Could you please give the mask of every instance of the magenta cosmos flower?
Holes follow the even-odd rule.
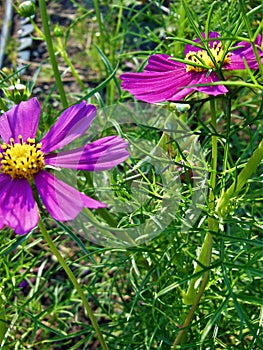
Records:
[[[96,108],[83,102],[72,106],[66,109],[38,144],[35,139],[40,115],[40,105],[35,97],[28,101],[20,103],[0,117],[0,134],[3,142],[0,151],[0,230],[5,226],[11,227],[18,234],[25,234],[37,225],[39,218],[39,214],[31,186],[34,184],[46,208],[52,217],[59,221],[73,220],[84,207],[91,208],[105,207],[106,205],[87,196],[54,176],[47,168],[62,167],[78,170],[97,171],[109,169],[126,160],[130,153],[126,150],[128,143],[118,136],[105,137],[74,150],[55,152],[84,134],[89,127],[96,115]]]
[[[199,46],[187,44],[185,48],[185,59],[189,64],[178,62],[173,58],[165,54],[155,54],[151,56],[143,72],[137,73],[125,73],[120,76],[122,82],[121,87],[134,95],[138,99],[150,103],[154,103],[166,101],[178,101],[194,91],[198,91],[206,94],[215,96],[226,93],[228,90],[224,85],[204,86],[196,86],[199,84],[209,84],[220,80],[215,72],[219,69],[234,70],[242,70],[247,68],[244,63],[244,59],[250,69],[258,69],[258,64],[251,44],[247,42],[240,42],[228,52],[224,51],[222,43],[218,40],[219,34],[215,32],[209,32],[209,42],[210,54],[204,47],[199,38],[194,40]],[[259,34],[255,43],[261,58],[263,57],[260,47],[262,42],[262,38]],[[202,33],[204,40],[206,34]]]

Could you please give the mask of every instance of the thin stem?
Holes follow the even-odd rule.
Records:
[[[223,162],[222,167],[222,173],[223,175],[222,182],[221,186],[222,190],[221,194],[223,194],[225,191],[226,177],[224,176],[226,171],[227,171],[228,158],[229,148],[229,144],[230,140],[229,140],[231,121],[231,101],[230,96],[227,100],[226,111],[225,116],[226,114],[226,140],[224,148]]]
[[[204,274],[202,282],[199,290],[194,301],[190,310],[187,316],[183,325],[182,324],[182,329],[178,334],[171,348],[171,350],[175,349],[175,346],[180,344],[184,336],[187,329],[186,327],[189,325],[196,309],[202,296],[206,286],[209,279],[209,271],[206,271]]]
[[[68,266],[56,247],[47,231],[41,219],[40,219],[38,224],[39,228],[43,235],[52,252],[55,256],[62,267],[67,274],[72,283],[79,295],[82,301],[88,315],[93,326],[95,330],[100,343],[103,350],[108,350],[108,348],[106,344],[103,336],[101,332],[98,324],[84,293],[82,290],[80,285],[71,270]]]
[[[214,209],[214,201],[215,197],[214,194],[216,183],[217,163],[217,137],[214,133],[214,135],[212,135],[212,170],[210,184],[211,191],[210,189],[209,203],[210,209]],[[215,99],[211,99],[210,101],[211,113],[211,125],[213,129],[213,132],[216,132],[216,118],[215,103]]]
[[[209,216],[208,221],[208,227],[209,231],[206,235],[198,258],[198,263],[194,271],[194,275],[195,274],[203,270],[204,266],[208,266],[210,265],[212,249],[212,234],[209,232],[216,230],[216,225]],[[199,285],[198,281],[200,278],[201,277],[195,278],[194,278],[190,281],[188,289],[186,293],[183,297],[183,302],[187,305],[195,304],[195,300],[196,300],[198,293],[198,285]]]
[[[103,25],[101,19],[101,14],[99,5],[99,1],[98,0],[94,0],[93,2],[94,4],[95,10],[97,21],[99,27],[100,37],[101,49],[104,53],[105,46],[104,48],[104,39],[105,41],[104,34]]]
[[[262,139],[257,148],[252,155],[240,173],[237,178],[228,189],[219,199],[217,204],[216,211],[219,216],[224,216],[228,209],[229,203],[230,205],[230,200],[238,194],[247,182],[248,180],[255,171],[263,158],[263,141]]]
[[[6,316],[5,307],[2,295],[0,293],[0,349],[6,350],[9,348],[5,346],[2,346],[2,344],[4,340],[6,333],[7,328],[6,325]]]
[[[198,273],[198,272],[203,270],[204,267],[209,267],[211,262],[212,248],[212,233],[217,232],[219,228],[218,222],[213,216],[215,205],[215,191],[216,185],[217,163],[217,137],[215,133],[216,129],[216,114],[215,101],[213,98],[210,102],[211,114],[211,125],[213,130],[212,141],[212,169],[211,171],[210,182],[209,201],[208,206],[210,211],[210,215],[208,219],[208,231],[205,237],[198,260],[198,263],[195,269],[194,273]],[[209,279],[209,271],[205,271],[203,275],[201,284],[198,291],[198,278],[194,278],[191,280],[186,294],[184,295],[183,300],[185,304],[193,304],[183,324],[183,328],[178,334],[173,344],[172,349],[181,342],[185,334],[201,298],[204,292],[206,286]]]
[[[44,0],[39,0],[39,6],[43,29],[50,59],[51,62],[56,83],[60,96],[63,107],[65,109],[68,105],[66,96],[62,82],[58,67],[55,55],[51,36],[50,31],[48,20],[48,17],[46,7],[46,1]]]
[[[34,29],[34,33],[35,31],[38,35],[40,39],[41,38],[43,40],[45,40],[45,36],[36,24],[34,20],[33,21],[32,17],[30,17],[30,22],[32,25]]]
[[[213,212],[215,205],[215,197],[214,193],[216,185],[217,158],[217,136],[215,135],[216,127],[216,118],[215,101],[213,98],[210,102],[211,112],[211,125],[213,130],[212,141],[212,167],[210,179],[210,183],[209,200],[208,205],[210,212]],[[194,273],[196,273],[202,270],[204,266],[209,266],[210,264],[212,245],[212,239],[211,232],[217,232],[218,228],[213,217],[209,215],[208,222],[208,232],[205,237],[204,242],[198,259],[199,265],[198,263],[196,267]],[[198,278],[195,278],[191,280],[186,294],[185,294],[183,299],[185,304],[192,304],[197,296],[197,289],[196,285]]]
[[[82,90],[86,90],[85,84],[84,84],[75,68],[68,56],[68,55],[64,46],[62,43],[61,38],[58,38],[58,45],[60,50],[61,55],[65,62],[68,66],[69,67],[72,74],[75,78]]]
[[[182,0],[180,2],[180,4],[178,9],[178,13],[180,20],[180,24],[178,27],[178,37],[185,37],[185,29],[187,21],[186,20],[186,14]],[[174,53],[177,57],[179,52],[181,55],[183,52],[184,45],[180,42],[175,40],[174,49]]]
[[[0,349],[3,350],[8,350],[9,348],[9,346],[5,345],[4,344],[7,337],[7,326],[6,307],[6,297],[4,291],[5,293],[5,286],[3,283],[0,289]],[[5,266],[9,266],[8,262],[5,262]],[[3,261],[0,261],[1,264],[3,264]]]
[[[110,60],[111,66],[115,66],[116,64],[116,56],[117,58],[116,52],[117,42],[119,46],[120,44],[119,32],[121,28],[121,24],[123,17],[123,0],[119,1],[119,10],[116,27],[114,37],[112,41],[111,45],[109,45],[110,55]],[[108,104],[112,104],[114,103],[115,93],[115,83],[113,79],[107,86],[107,102]],[[109,73],[107,67],[106,66],[106,71],[107,75]]]

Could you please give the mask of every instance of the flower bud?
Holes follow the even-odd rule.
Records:
[[[18,9],[17,9],[20,16],[25,18],[30,17],[34,15],[35,15],[36,11],[36,7],[34,2],[29,0],[23,2],[19,5]]]
[[[169,105],[169,109],[175,111],[175,110],[180,113],[183,113],[189,110],[191,106],[189,105],[191,104],[175,103],[170,103]]]
[[[57,23],[54,29],[54,36],[57,37],[63,37],[64,33],[64,31],[62,27]]]
[[[25,101],[29,99],[30,95],[30,92],[27,86],[23,84],[19,83],[15,83],[7,88],[3,89],[3,91],[6,97],[7,98],[12,101],[16,104],[20,103],[21,101]]]

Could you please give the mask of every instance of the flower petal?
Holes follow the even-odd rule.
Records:
[[[34,138],[36,134],[37,129],[40,115],[40,106],[38,101],[35,97],[27,101],[21,102],[8,111],[3,114],[0,119],[0,135],[4,142],[9,143],[10,138],[14,138],[15,142],[19,142],[18,135],[22,135],[22,136],[25,141],[29,138]]]
[[[129,156],[129,152],[126,150],[128,143],[124,140],[118,136],[108,136],[110,137],[105,137],[77,149],[69,151],[61,152],[57,154],[50,154],[45,157],[45,164],[52,165],[52,166],[68,168],[79,170],[94,171],[98,171],[107,170],[126,160]]]
[[[13,229],[15,233],[22,235],[32,230],[37,224],[39,220],[39,215],[38,211],[33,195],[31,187],[26,179],[18,179],[12,180],[10,176],[4,174],[0,174],[0,189],[1,187],[0,196],[0,227],[7,226]]]
[[[177,62],[170,56],[166,54],[155,54],[151,56],[150,55],[148,62],[148,63],[145,67],[144,71],[161,72],[165,72],[173,70],[176,68],[180,69],[185,68],[185,64],[178,62]]]
[[[210,95],[216,96],[221,94],[225,94],[229,90],[223,85],[211,85],[209,86],[200,86],[192,87],[196,90],[203,93]],[[196,80],[196,84],[209,84],[215,82],[220,81],[216,74],[212,71],[207,77],[207,72],[201,72],[203,73],[199,73],[199,75]],[[194,80],[193,78],[192,84],[194,84]]]
[[[230,64],[226,65],[224,68],[228,70],[241,70],[246,69],[246,67],[244,63],[244,59],[250,69],[258,69],[258,63],[254,52],[251,43],[247,42],[239,42],[236,46],[236,47],[240,47],[230,53]],[[263,53],[261,49],[260,49],[262,42],[262,38],[260,34],[259,34],[256,39],[255,44],[257,47],[258,53],[262,63],[263,63]]]
[[[42,171],[36,174],[34,178],[37,189],[41,197],[43,202],[51,216],[55,219],[59,221],[67,221],[75,219],[76,217],[84,207],[95,209],[103,207],[106,207],[106,205],[87,196],[83,194],[76,189],[70,186],[57,178],[52,174],[45,171]]]
[[[186,65],[182,63],[174,61],[167,55],[154,55],[149,58],[149,63],[145,68],[145,72],[137,73],[123,73],[120,77],[123,81],[121,85],[123,89],[124,89],[135,95],[136,99],[142,100],[146,102],[153,103],[167,101],[176,101],[188,95],[193,89],[190,88],[192,78],[192,74],[186,73]],[[185,91],[182,89],[187,86]]]
[[[94,105],[86,104],[83,100],[81,103],[73,105],[65,110],[59,117],[57,121],[51,128],[47,133],[41,140],[42,146],[41,148],[42,152],[47,153],[61,148],[74,140],[84,134],[89,127],[91,123],[96,116],[96,109]]]

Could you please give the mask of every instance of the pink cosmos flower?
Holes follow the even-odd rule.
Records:
[[[219,69],[232,70],[241,70],[246,69],[244,59],[250,69],[258,69],[258,64],[251,44],[247,42],[240,42],[228,52],[224,51],[222,43],[218,40],[219,34],[215,32],[209,32],[209,39],[213,39],[209,42],[210,54],[204,47],[199,38],[194,40],[199,46],[195,46],[188,44],[185,47],[185,59],[189,64],[178,62],[173,58],[165,54],[155,54],[151,56],[143,72],[135,73],[125,73],[120,76],[122,82],[121,87],[134,95],[138,99],[150,103],[154,103],[166,101],[176,101],[180,100],[195,90],[206,94],[215,96],[226,93],[228,90],[224,85],[196,86],[199,84],[209,84],[220,80],[215,72]],[[263,54],[260,48],[262,41],[261,35],[258,35],[255,44],[258,50],[260,58],[263,58]],[[206,34],[202,33],[204,40]]]
[[[46,208],[52,217],[59,221],[73,220],[84,207],[94,209],[107,206],[105,204],[91,198],[57,178],[47,170],[52,167],[62,167],[76,170],[97,171],[109,169],[126,160],[129,154],[126,149],[129,144],[118,136],[105,137],[73,150],[68,151],[54,152],[83,135],[97,114],[95,106],[86,104],[84,101],[68,108],[61,114],[57,121],[46,134],[38,144],[35,139],[40,115],[40,106],[36,97],[15,106],[0,117],[0,134],[3,142],[0,151],[0,230],[5,226],[11,227],[18,234],[25,234],[35,227],[39,220],[39,214],[31,186],[34,184]]]

